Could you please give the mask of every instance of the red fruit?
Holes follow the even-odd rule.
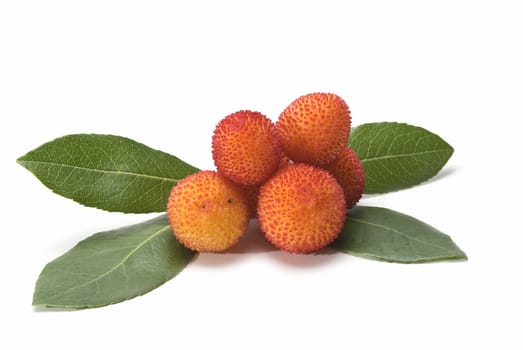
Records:
[[[300,97],[291,103],[281,114],[276,124],[277,133],[284,153],[295,163],[306,163],[314,165],[324,165],[334,160],[346,145],[349,137],[351,120],[349,108],[342,98],[334,94],[328,93],[313,93]]]
[[[338,235],[343,225],[346,215],[346,205],[343,190],[332,175],[326,171],[309,165],[301,164],[292,164],[281,169],[261,187],[258,199],[258,218],[261,229],[269,241],[277,247],[292,253],[310,253],[318,250],[330,244]]]
[[[364,169],[362,163],[356,154],[351,148],[347,146],[342,150],[341,155],[332,162],[325,166],[323,168],[330,172],[336,179],[343,189],[344,191],[347,207],[347,209],[354,207],[361,197],[363,193],[365,185],[365,178]]]
[[[250,218],[256,218],[257,210],[258,194],[259,196],[260,185],[252,185],[250,186],[242,186],[242,188],[245,194],[246,195]]]
[[[252,185],[250,186],[242,186],[247,198],[248,205],[251,218],[257,218],[257,209],[258,197],[261,185]],[[286,157],[282,157],[279,168],[280,169],[290,164],[290,160]]]
[[[219,122],[215,129],[212,141],[212,153],[215,164],[219,173],[233,181],[245,185],[258,185],[265,181],[278,169],[282,155],[272,121],[259,112],[245,110],[231,114]]]

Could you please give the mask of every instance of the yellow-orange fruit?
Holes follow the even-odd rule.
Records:
[[[296,163],[305,163],[315,165],[323,165],[332,161],[336,158],[347,143],[349,137],[351,120],[349,108],[342,98],[332,93],[313,93],[296,98],[280,115],[275,125],[282,149],[289,158]]]
[[[346,146],[336,160],[323,167],[334,176],[343,189],[344,191],[347,207],[349,209],[355,206],[362,196],[365,185],[365,180],[364,169],[362,163],[355,152],[351,148]]]
[[[346,215],[346,205],[343,190],[332,175],[323,169],[303,164],[292,164],[281,169],[261,187],[258,199],[258,218],[261,229],[268,240],[278,248],[293,253],[310,253],[325,247],[337,237],[343,225]]]
[[[214,171],[200,171],[181,180],[172,190],[168,200],[167,208],[168,220],[175,236],[185,247],[201,252],[221,252],[234,245],[246,231],[249,219],[249,211],[246,196],[241,187]]]
[[[245,185],[259,185],[270,177],[278,168],[282,154],[272,121],[259,112],[244,110],[227,116],[217,124],[212,140],[212,153],[215,164],[219,173],[236,182]]]

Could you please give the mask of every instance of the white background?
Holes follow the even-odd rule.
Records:
[[[0,1],[0,94],[2,191],[0,349],[42,348],[75,349],[136,348],[198,348],[257,349],[278,348],[373,349],[522,349],[523,309],[521,203],[521,128],[523,87],[522,14],[517,1],[309,1],[164,1]],[[415,216],[449,234],[469,256],[469,262],[413,265],[389,264],[341,254],[298,256],[272,250],[255,229],[229,254],[204,254],[174,279],[145,296],[103,308],[71,312],[41,311],[30,306],[34,284],[43,266],[92,233],[142,221],[154,215],[128,215],[98,211],[53,194],[14,160],[52,138],[71,133],[106,133],[122,135],[173,154],[200,168],[213,169],[210,147],[214,125],[226,115],[240,109],[260,110],[274,120],[287,104],[300,95],[317,91],[334,92],[346,99],[352,111],[353,125],[379,121],[400,121],[422,126],[440,135],[456,149],[454,155],[440,175],[420,187],[380,196],[365,197],[360,204],[383,206]]]

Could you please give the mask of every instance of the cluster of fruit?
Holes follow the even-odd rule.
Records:
[[[364,186],[364,174],[362,165],[356,154],[347,145],[350,132],[351,118],[348,106],[339,96],[329,93],[313,93],[297,98],[283,111],[275,123],[259,112],[244,110],[231,114],[219,122],[215,129],[212,141],[212,152],[217,171],[201,171],[182,180],[172,189],[167,206],[168,219],[176,238],[187,248],[201,252],[221,252],[234,245],[246,231],[250,218],[258,218],[262,232],[271,243],[282,250],[294,253],[311,253],[328,245],[337,237],[346,218],[347,210],[353,207],[361,197]]]

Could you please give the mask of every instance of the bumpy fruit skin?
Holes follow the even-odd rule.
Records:
[[[257,218],[257,209],[258,197],[261,185],[252,185],[250,186],[242,186],[243,189],[246,195],[249,208],[250,216],[252,218]],[[290,160],[286,157],[282,157],[280,163],[278,170],[290,164]]]
[[[363,193],[365,185],[365,177],[363,165],[356,153],[351,148],[347,146],[342,151],[339,157],[332,162],[325,166],[323,168],[330,172],[336,179],[343,189],[344,191],[347,207],[349,209],[355,206],[360,199]]]
[[[280,115],[275,125],[282,149],[289,158],[296,163],[305,163],[315,165],[323,165],[332,161],[336,158],[347,143],[350,133],[351,119],[349,107],[341,97],[330,93],[313,93],[296,98]]]
[[[260,185],[252,185],[250,186],[242,186],[242,190],[243,190],[247,199],[247,201],[249,212],[249,217],[252,218],[256,218],[257,212],[257,204],[259,191],[260,189]]]
[[[240,186],[227,179],[214,171],[200,171],[181,180],[172,190],[168,200],[167,208],[168,220],[177,239],[187,248],[200,252],[222,252],[235,244],[246,231],[249,220],[249,211],[246,197]]]
[[[323,169],[303,164],[292,164],[281,169],[261,187],[258,202],[258,218],[260,226],[266,237],[272,244],[281,249],[293,253],[312,253],[328,245],[338,236],[346,217],[346,205],[343,190],[332,175]]]
[[[282,155],[276,134],[274,125],[271,120],[258,112],[243,110],[229,115],[220,121],[215,129],[212,141],[212,153],[215,164],[219,173],[235,182],[245,185],[259,185],[266,180],[278,169]]]

